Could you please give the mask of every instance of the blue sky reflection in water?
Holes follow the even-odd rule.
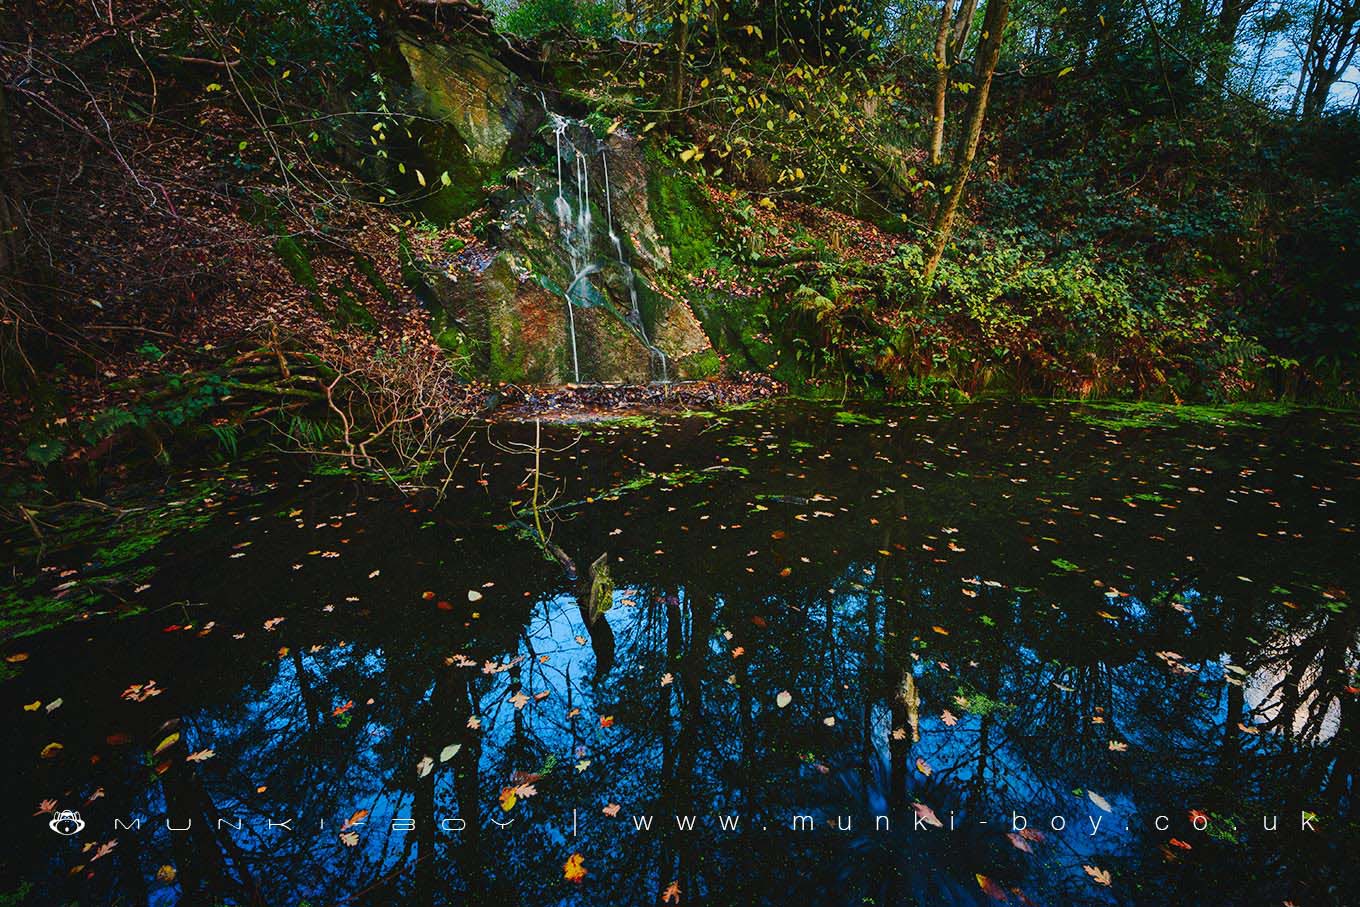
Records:
[[[28,656],[3,684],[11,844],[0,861],[2,890],[29,904],[544,904],[758,903],[931,904],[1344,904],[1355,889],[1357,732],[1357,428],[1354,416],[1313,412],[1192,420],[1141,410],[1008,405],[859,408],[782,404],[728,413],[549,429],[542,479],[552,540],[582,573],[603,554],[613,582],[609,609],[592,621],[584,589],[531,541],[525,458],[503,444],[532,438],[532,426],[496,426],[476,443],[444,503],[344,475],[307,475],[295,460],[191,477],[220,483],[207,524],[148,553],[154,572],[130,616],[98,615],[4,645]],[[87,828],[69,839],[49,832],[43,801],[80,812]],[[90,552],[55,552],[56,566],[88,564]],[[574,854],[585,878],[563,877]]]

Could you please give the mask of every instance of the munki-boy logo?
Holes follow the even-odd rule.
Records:
[[[85,825],[78,812],[70,810],[63,810],[56,813],[48,823],[51,830],[64,836],[72,836],[84,829]]]

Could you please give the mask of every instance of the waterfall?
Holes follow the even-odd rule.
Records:
[[[668,383],[667,359],[664,352],[651,343],[646,334],[638,300],[637,284],[634,270],[623,254],[622,243],[615,230],[612,218],[612,202],[609,175],[607,149],[602,145],[600,150],[606,206],[608,234],[615,251],[617,261],[625,277],[630,297],[630,305],[629,320],[650,355],[657,358],[660,364],[661,382]]]
[[[574,146],[568,131],[574,121],[559,114],[548,112],[555,136],[557,188],[554,209],[573,276],[564,294],[567,306],[574,381],[579,384],[581,379],[573,310],[578,302],[577,289],[583,282],[589,287],[589,277],[601,269],[592,256],[594,242],[593,223],[590,205],[590,157]],[[660,381],[668,382],[668,360],[664,353],[648,339],[640,310],[636,275],[623,250],[622,242],[614,228],[607,148],[601,143],[598,148],[603,176],[608,235],[619,267],[627,285],[630,299],[630,309],[625,319],[628,326],[659,365]],[[576,184],[575,212],[565,193],[564,176],[567,154],[571,156]],[[586,303],[589,298],[583,289],[579,302]]]
[[[580,370],[574,319],[574,307],[571,294],[574,287],[584,275],[580,272],[571,237],[571,209],[563,194],[563,139],[569,124],[567,119],[556,114],[550,114],[554,130],[556,146],[557,192],[554,204],[560,230],[566,243],[573,270],[573,279],[565,293],[568,317],[568,324],[571,346],[574,383],[580,384]]]

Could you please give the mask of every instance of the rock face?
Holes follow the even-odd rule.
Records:
[[[427,217],[444,224],[468,213],[482,203],[482,186],[500,182],[507,163],[525,148],[544,118],[540,105],[525,93],[516,76],[478,43],[446,44],[400,35],[396,47],[409,70],[412,103],[431,119],[416,127],[418,154],[426,163],[426,170],[450,175],[449,185],[440,184],[423,204]]]
[[[651,212],[648,165],[638,140],[619,129],[602,139],[580,122],[547,111],[538,92],[477,46],[455,47],[403,37],[398,47],[410,70],[413,98],[434,121],[419,141],[433,173],[449,172],[452,184],[438,192],[430,215],[460,216],[480,204],[483,182],[509,183],[496,194],[499,217],[488,247],[420,268],[432,298],[441,341],[471,355],[476,370],[495,380],[518,383],[641,382],[705,376],[716,368],[717,359],[689,305],[656,289],[672,260]]]

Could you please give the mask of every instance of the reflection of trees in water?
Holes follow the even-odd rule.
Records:
[[[618,543],[622,592],[592,628],[582,590],[550,564],[528,586],[537,596],[472,626],[385,614],[357,632],[363,642],[341,649],[334,630],[317,653],[295,643],[286,658],[258,649],[243,658],[262,665],[242,690],[239,666],[195,692],[194,739],[215,745],[220,759],[182,768],[243,831],[179,845],[157,834],[131,858],[127,895],[162,862],[182,863],[181,884],[248,898],[247,870],[270,903],[305,895],[327,903],[352,892],[354,904],[547,903],[571,898],[560,865],[579,849],[591,874],[580,897],[594,903],[639,903],[677,880],[686,900],[756,903],[783,896],[792,877],[808,901],[871,898],[882,905],[975,901],[979,871],[1044,903],[1081,902],[1093,891],[1080,866],[1095,861],[1152,890],[1219,891],[1236,898],[1302,865],[1333,873],[1322,841],[1262,847],[1263,835],[1243,832],[1240,846],[1180,833],[1195,849],[1164,858],[1167,835],[1140,826],[1095,842],[1052,836],[1027,856],[975,820],[1007,818],[1012,807],[1077,820],[1095,809],[1083,792],[1096,790],[1124,809],[1241,814],[1287,802],[1349,804],[1356,765],[1356,696],[1340,693],[1356,657],[1354,614],[1290,610],[1272,599],[1195,595],[1202,579],[1240,574],[1243,552],[1218,544],[1184,577],[1184,551],[1143,541],[1136,571],[1114,540],[1122,524],[1098,524],[1111,538],[1088,538],[1072,528],[1091,516],[1062,509],[1105,481],[1084,447],[1033,435],[1022,440],[1089,486],[1054,501],[1012,501],[1011,464],[989,464],[962,483],[912,470],[923,486],[907,517],[906,494],[874,497],[886,479],[863,468],[837,486],[836,518],[798,523],[772,508],[750,535],[664,533],[644,499],[578,515],[555,539],[581,561]],[[538,554],[495,539],[459,554],[500,591]],[[938,442],[927,455],[899,437],[886,441],[894,475],[925,455],[947,466],[972,431],[960,421],[930,429]],[[968,554],[921,553],[921,525],[945,513]],[[1160,581],[1110,605],[1091,580],[1131,574]],[[853,832],[791,833],[793,813],[853,817]],[[520,772],[542,773],[538,794],[503,812],[495,797]],[[914,801],[960,820],[959,832],[910,833]],[[290,814],[329,822],[324,834],[268,835],[262,822]],[[359,807],[373,811],[355,849],[339,844],[337,825]],[[1115,470],[1161,478],[1132,444],[1111,453]],[[1061,554],[1088,572],[1055,573],[1040,534],[1063,538]],[[722,491],[666,492],[679,517]],[[1222,669],[1225,652],[1266,694],[1256,701]],[[179,787],[163,795],[180,812],[209,810]],[[740,814],[739,832],[717,831],[712,813]],[[672,812],[699,814],[696,832],[676,831]],[[635,833],[629,814],[655,814],[655,832]],[[460,833],[438,831],[435,821],[456,815],[468,824]],[[851,501],[857,526],[872,513],[880,528],[847,532]],[[416,817],[415,833],[392,832],[392,816]],[[788,544],[769,546],[769,532],[782,517]],[[844,452],[838,428],[815,449]],[[891,817],[892,834],[870,832],[878,813]],[[568,838],[571,809],[580,810],[581,836]],[[618,820],[600,815],[606,802],[622,805]],[[348,728],[334,708],[353,699]],[[779,690],[795,695],[787,709],[773,704]],[[519,691],[532,701],[518,709],[507,698]],[[447,763],[437,758],[452,743],[462,747]],[[415,767],[427,756],[436,762],[423,778]],[[444,663],[465,652],[476,667]],[[483,662],[513,667],[487,675]]]

